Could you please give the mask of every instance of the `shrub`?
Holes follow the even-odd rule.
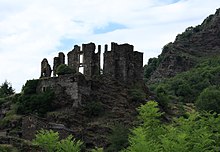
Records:
[[[104,111],[103,105],[99,102],[93,101],[91,102],[87,102],[85,106],[85,114],[89,117],[91,117],[100,116]]]
[[[220,90],[219,88],[215,86],[210,86],[212,87],[209,87],[203,90],[196,101],[196,105],[199,110],[213,111],[214,112],[220,113]]]
[[[33,143],[38,145],[48,152],[79,152],[83,143],[83,142],[79,141],[81,140],[76,141],[73,137],[74,136],[70,135],[65,139],[61,139],[63,140],[59,141],[59,133],[52,130],[41,130],[37,132],[36,137],[33,141]]]
[[[33,113],[37,114],[41,116],[45,114],[47,112],[53,110],[52,102],[54,97],[54,92],[47,90],[47,91],[42,93],[36,94],[32,94],[24,95],[26,94],[21,95],[18,99],[18,111],[16,111],[20,114],[26,114]]]
[[[219,126],[220,122],[220,116],[216,114],[206,113],[199,113],[197,112],[188,114],[188,116],[184,118],[184,117],[177,118],[170,124],[162,123],[159,119],[161,115],[157,107],[157,103],[151,101],[143,105],[138,109],[139,113],[139,119],[143,122],[131,131],[133,133],[129,137],[129,146],[122,152],[162,152],[160,151],[167,152],[182,152],[191,151],[195,152],[206,151],[206,152],[219,151],[220,146],[219,142],[220,128]]]
[[[129,92],[128,92],[131,97],[132,101],[136,101],[134,102],[138,101],[142,101],[146,99],[146,95],[143,90],[138,88],[133,88],[135,89],[130,89]]]
[[[128,143],[128,136],[129,130],[125,126],[121,124],[117,124],[117,125],[113,127],[112,133],[110,134],[108,138],[110,143],[111,143],[110,146],[105,150],[108,152],[113,152],[122,150],[123,148],[127,147]]]
[[[70,135],[65,139],[61,140],[58,144],[57,152],[80,152],[80,151],[82,145],[84,143],[79,140],[77,141],[72,137],[74,136]]]
[[[23,92],[25,95],[32,94],[36,93],[36,88],[38,84],[38,80],[28,80],[25,85],[25,87],[24,85],[22,89],[23,91]]]
[[[47,131],[49,130],[41,130],[37,132],[36,137],[33,141],[33,143],[38,145],[44,149],[48,152],[55,152],[55,151],[57,148],[57,144],[59,140],[59,136],[58,132],[55,132],[51,130]]]

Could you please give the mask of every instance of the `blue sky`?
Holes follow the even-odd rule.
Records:
[[[0,83],[2,83],[7,79],[14,87],[18,93],[23,85],[28,79],[37,79],[40,75],[40,62],[46,57],[52,66],[53,57],[57,55],[59,51],[63,51],[65,54],[71,50],[74,45],[80,45],[84,43],[94,42],[103,46],[112,42],[123,43],[129,43],[134,45],[135,50],[144,52],[144,64],[146,64],[148,59],[159,55],[164,45],[174,40],[176,35],[183,32],[187,27],[201,24],[204,19],[209,15],[215,13],[216,9],[220,7],[220,0],[135,0],[53,0],[39,0],[35,1],[25,0],[0,0]]]

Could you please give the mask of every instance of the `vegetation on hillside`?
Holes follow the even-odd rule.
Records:
[[[53,110],[52,102],[54,97],[54,93],[53,91],[49,89],[45,90],[45,92],[38,93],[36,92],[38,81],[39,80],[28,80],[23,88],[23,91],[19,97],[18,96],[17,102],[16,102],[18,106],[17,113],[20,114],[31,114],[29,113],[40,115],[38,116],[43,116],[47,112]]]
[[[160,121],[162,114],[157,106],[157,103],[153,101],[150,101],[138,108],[139,116],[138,118],[141,122],[139,126],[135,127],[132,131],[131,135],[129,137],[129,145],[123,152],[175,152],[182,152],[191,151],[196,152],[207,151],[205,152],[212,151],[218,151],[220,147],[219,141],[220,129],[220,116],[215,113],[211,114],[206,112],[199,113],[197,112],[188,114],[187,117],[181,117],[173,120],[173,122],[169,124],[166,124]]]
[[[0,98],[3,98],[11,95],[15,93],[14,89],[12,87],[11,82],[10,84],[7,80],[3,83],[2,84],[0,87]]]
[[[167,79],[162,82],[158,83],[152,84],[149,86],[151,90],[155,92],[155,93],[159,99],[158,101],[163,105],[168,103],[166,102],[175,102],[192,103],[196,103],[198,109],[203,110],[212,110],[219,113],[220,111],[220,100],[218,97],[219,87],[220,83],[219,81],[220,77],[219,72],[220,74],[220,57],[215,57],[207,59],[204,60],[194,68],[186,72],[181,73],[172,78]]]
[[[66,64],[62,64],[58,66],[57,69],[56,73],[59,75],[63,75],[68,74],[77,73],[67,65]]]

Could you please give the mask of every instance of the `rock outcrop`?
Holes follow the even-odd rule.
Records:
[[[186,29],[183,33],[178,35],[173,43],[170,43],[165,46],[164,47],[161,54],[158,56],[156,68],[152,71],[148,80],[148,83],[157,82],[164,78],[172,77],[181,72],[186,71],[195,66],[201,59],[218,55],[220,55],[220,9],[218,9],[214,15],[211,15],[204,20],[202,24],[195,27],[190,27]],[[152,63],[149,62],[148,67],[151,66]]]

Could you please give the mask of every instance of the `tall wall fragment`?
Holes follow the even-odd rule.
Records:
[[[65,64],[65,56],[63,52],[59,52],[58,57],[54,57],[53,71],[53,76],[56,76],[57,74],[57,67],[62,64]]]
[[[51,66],[49,64],[47,59],[45,58],[44,58],[41,63],[41,77],[40,75],[41,78],[46,77],[51,77],[51,71],[52,73]]]
[[[143,80],[143,53],[135,51],[134,53],[133,45],[125,44],[118,45],[117,43],[111,43],[111,51],[107,51],[107,49],[105,49],[104,56],[104,61],[103,74],[108,75],[122,82],[127,83],[132,83],[137,82]]]

